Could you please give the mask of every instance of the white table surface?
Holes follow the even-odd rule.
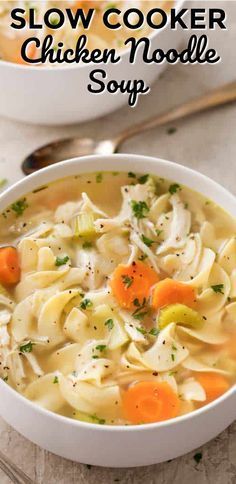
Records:
[[[65,135],[93,136],[99,138],[111,136],[121,129],[147,117],[196,95],[206,92],[210,88],[234,79],[236,72],[236,3],[229,1],[212,2],[228,10],[228,32],[211,32],[211,43],[218,48],[223,62],[214,66],[185,66],[177,65],[168,68],[161,79],[155,84],[149,97],[144,97],[135,109],[124,108],[100,120],[77,126],[50,128],[25,125],[0,118],[0,177],[8,178],[9,185],[23,176],[20,167],[21,162],[25,155],[40,145]],[[85,465],[76,464],[53,455],[37,447],[21,436],[0,419],[0,450],[8,455],[38,484],[109,484],[117,482],[121,484],[189,484],[236,484],[236,422],[215,439],[201,448],[202,459],[197,465],[193,457],[196,451],[167,463],[135,469],[111,469],[94,467],[89,468]],[[154,130],[127,142],[122,148],[123,152],[144,154],[172,160],[198,170],[214,179],[236,194],[236,104],[188,120],[174,125],[177,129],[174,134],[168,136],[166,128]],[[8,484],[11,482],[0,472],[0,484]]]

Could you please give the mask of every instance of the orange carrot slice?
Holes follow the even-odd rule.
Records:
[[[230,387],[230,383],[228,381],[223,375],[215,373],[207,372],[205,373],[200,373],[196,375],[196,378],[205,390],[207,399],[205,403],[208,403],[216,399],[226,392]]]
[[[0,248],[0,282],[7,285],[16,284],[20,279],[20,274],[19,259],[17,251],[15,248],[8,246],[10,247],[6,247]]]
[[[167,278],[159,282],[158,282],[154,288],[152,298],[152,306],[156,309],[172,304],[179,303],[187,305],[185,306],[193,307],[196,301],[196,296],[195,289],[179,281],[174,280],[169,278]]]
[[[138,383],[128,389],[123,395],[123,410],[124,418],[133,424],[148,423],[161,421],[176,417],[179,412],[180,404],[178,396],[167,382],[156,382],[149,381]]]
[[[151,287],[159,280],[157,273],[147,265],[140,261],[131,263],[131,265],[126,265],[120,264],[113,273],[110,284],[112,291],[120,306],[129,309],[135,305],[135,301],[141,305],[144,299],[149,297]]]

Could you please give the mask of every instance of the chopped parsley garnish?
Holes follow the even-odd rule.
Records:
[[[11,209],[15,212],[17,217],[22,215],[26,209],[27,207],[28,209],[28,204],[26,200],[26,198],[19,200],[15,202],[11,205]]]
[[[155,241],[154,241],[147,237],[143,234],[142,233],[141,238],[142,240],[147,247],[151,247],[152,245]]]
[[[55,376],[53,380],[53,384],[58,384],[59,382],[58,376]]]
[[[177,347],[173,344],[172,345],[172,349],[173,351],[177,351]]]
[[[144,328],[140,327],[136,327],[137,331],[138,331],[142,334],[145,335],[147,332]]]
[[[59,267],[60,266],[65,265],[69,260],[69,256],[65,255],[67,256],[61,257],[56,257],[55,265]]]
[[[148,310],[146,310],[146,298],[144,298],[142,303],[141,305],[139,301],[137,298],[133,301],[134,305],[138,308],[132,313],[133,318],[140,321],[148,314]]]
[[[175,356],[172,352],[171,357],[172,361],[175,361]]]
[[[144,311],[142,312],[137,312],[133,313],[134,320],[135,319],[140,321],[144,319],[144,318],[148,313],[148,311]]]
[[[96,181],[97,183],[101,183],[103,179],[103,174],[102,173],[98,173],[96,176]]]
[[[85,241],[82,246],[83,249],[87,249],[92,248],[92,243],[88,241]]]
[[[100,357],[97,355],[93,355],[92,358],[94,359],[98,359]]]
[[[129,178],[136,178],[136,174],[132,172],[129,172],[128,175]]]
[[[224,294],[223,290],[224,288],[224,284],[216,284],[218,285],[213,285],[211,286],[212,290],[216,293]]]
[[[101,345],[97,345],[95,349],[101,352],[103,352],[106,348],[108,346],[104,345],[100,344]]]
[[[93,421],[94,419],[94,422],[99,423],[97,424],[104,425],[106,422],[106,420],[98,417],[99,416],[93,415],[90,416]]]
[[[157,328],[153,327],[149,332],[149,334],[153,336],[157,336],[159,333],[160,332]]]
[[[173,185],[172,183],[169,187],[169,193],[172,195],[176,193],[181,190],[181,186],[179,184],[175,183]]]
[[[133,199],[130,203],[133,213],[133,214],[137,219],[141,219],[146,217],[149,211],[149,209],[145,201],[140,201],[138,202],[134,200]]]
[[[147,181],[149,177],[149,174],[146,174],[138,178],[139,185],[140,184],[145,184]]]
[[[163,230],[157,229],[156,230],[156,234],[158,237],[162,234]]]
[[[123,284],[127,287],[125,288],[129,288],[133,283],[133,278],[128,276],[129,275],[122,275],[121,278],[122,276],[122,280]]]
[[[138,260],[142,261],[146,259],[148,257],[147,254],[142,254],[139,258],[138,256]]]
[[[105,326],[107,326],[108,330],[112,330],[114,326],[114,324],[113,319],[109,318],[111,319],[107,319],[105,322]]]
[[[202,454],[203,453],[199,452],[197,453],[193,456],[193,457],[197,464],[202,460]]]
[[[9,381],[8,380],[8,376],[6,376],[1,379],[5,382]]]
[[[80,304],[80,308],[86,310],[88,308],[92,307],[92,301],[90,299],[86,299],[86,297]]]
[[[32,352],[33,349],[33,345],[36,343],[32,343],[30,340],[29,342],[25,344],[20,346],[19,349],[21,353],[28,353]]]

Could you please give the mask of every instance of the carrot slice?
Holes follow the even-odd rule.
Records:
[[[129,309],[135,306],[135,299],[136,301],[136,305],[140,304],[141,305],[144,299],[149,297],[151,287],[159,280],[159,278],[155,271],[147,265],[140,261],[131,263],[131,265],[127,265],[119,264],[113,273],[110,284],[112,291],[120,306]]]
[[[157,422],[176,417],[179,412],[180,404],[178,396],[167,382],[156,382],[148,381],[138,383],[128,389],[123,395],[123,408],[124,418],[134,424]]]
[[[8,246],[10,247],[6,247],[0,248],[0,282],[7,285],[16,284],[20,279],[20,272],[19,259],[17,251],[15,248]]]
[[[185,304],[186,306],[193,307],[196,301],[196,296],[195,289],[179,281],[174,280],[169,278],[167,278],[159,282],[158,282],[154,288],[152,298],[152,305],[156,310],[167,305],[178,303]]]
[[[207,372],[205,373],[200,373],[196,375],[196,378],[205,390],[207,399],[205,403],[208,403],[216,399],[226,392],[230,387],[230,383],[228,381],[223,375],[215,373]]]

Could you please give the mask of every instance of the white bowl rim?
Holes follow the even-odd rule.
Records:
[[[18,189],[31,184],[36,187],[42,186],[41,181],[38,185],[35,182],[39,176],[45,175],[62,170],[65,167],[76,166],[80,163],[86,163],[101,162],[101,160],[110,160],[115,159],[120,162],[125,159],[145,165],[145,163],[153,164],[158,163],[180,172],[185,173],[190,176],[194,176],[210,185],[213,189],[220,190],[236,208],[236,197],[230,192],[212,179],[201,173],[183,165],[162,159],[148,156],[122,153],[123,154],[103,155],[92,155],[69,159],[42,169],[15,183],[6,190],[0,196],[0,204],[8,205],[14,191]],[[60,422],[71,426],[98,430],[102,432],[124,432],[150,430],[177,425],[185,422],[191,419],[195,419],[208,411],[212,410],[236,393],[236,383],[226,392],[221,396],[212,402],[194,411],[165,421],[135,425],[116,425],[100,424],[85,422],[61,415],[41,407],[21,394],[1,379],[0,380],[0,386],[12,394],[13,398],[18,399],[29,408],[45,417],[52,418],[60,424]],[[135,173],[143,173],[145,170],[140,166],[135,168]],[[55,181],[63,178],[63,176],[54,176],[49,182]],[[88,170],[81,173],[91,173],[96,170],[90,170],[88,165]],[[109,171],[100,168],[98,172],[105,172]],[[73,175],[64,173],[64,177]],[[31,190],[35,189],[31,185]],[[126,170],[120,170],[121,173]],[[25,195],[29,192],[25,191]]]
[[[47,65],[41,66],[40,63],[36,65],[20,64],[15,63],[17,62],[12,62],[2,59],[0,62],[0,67],[5,65],[6,66],[14,69],[18,69],[23,70],[27,68],[27,70],[35,71],[40,69],[40,72],[54,72],[64,70],[68,71],[76,69],[80,69],[88,67],[88,64],[83,63],[79,64],[55,65],[49,66]],[[174,0],[174,6],[178,11],[182,6],[186,0]],[[155,30],[147,36],[151,39],[161,34],[162,30]],[[121,59],[127,55],[128,55],[129,49],[128,47],[123,49],[119,52]],[[168,13],[168,18],[167,23],[164,29],[169,25],[170,20],[170,16]],[[91,63],[90,65],[92,66],[95,64]],[[151,0],[149,1],[155,1]]]

